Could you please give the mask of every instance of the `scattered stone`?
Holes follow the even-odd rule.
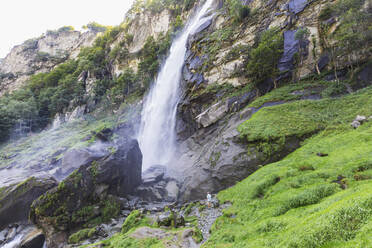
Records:
[[[347,185],[345,179],[344,181],[345,177],[341,175],[338,175],[337,180],[331,181],[334,183],[335,183],[339,184],[341,189],[346,189],[347,187]]]
[[[372,120],[372,116],[367,119],[367,117],[365,116],[357,115],[353,122],[352,121],[351,126],[355,129],[362,125],[365,122],[370,120],[371,118]]]
[[[325,157],[329,155],[324,153],[319,152],[318,154],[317,152],[317,156],[321,157]]]
[[[351,125],[354,129],[358,128],[361,124],[360,122],[354,120],[351,124]]]
[[[355,121],[357,121],[361,123],[362,125],[366,120],[367,122],[367,118],[364,116],[357,115],[357,118],[356,116]]]
[[[0,234],[0,245],[4,242],[7,236],[8,230],[9,229],[5,229],[1,231]]]
[[[15,235],[16,237],[17,231],[17,227],[14,227],[10,229],[7,234],[6,239],[6,240],[10,240],[14,239]]]

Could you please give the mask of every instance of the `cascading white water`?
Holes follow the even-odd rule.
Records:
[[[207,15],[210,8],[214,0],[207,0],[202,7],[192,19],[187,24],[179,37],[172,44],[169,55],[146,99],[143,107],[140,131],[138,139],[143,156],[143,168],[145,169],[155,164],[167,165],[172,158],[175,151],[175,136],[176,112],[180,97],[179,85],[181,78],[187,48],[186,48],[188,37],[192,34],[208,19],[213,17]]]

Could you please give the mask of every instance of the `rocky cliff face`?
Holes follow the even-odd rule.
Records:
[[[0,63],[0,94],[4,94],[6,92],[11,92],[23,86],[31,75],[43,72],[47,72],[55,66],[68,59],[76,58],[81,48],[84,47],[91,46],[97,35],[96,32],[89,31],[82,33],[78,31],[69,30],[65,31],[61,30],[62,31],[50,31],[38,38],[28,40],[22,44],[14,47],[11,51]]]
[[[184,89],[186,93],[179,107],[179,120],[177,126],[180,138],[183,142],[181,146],[182,154],[175,164],[179,165],[180,170],[184,169],[185,181],[183,192],[185,199],[203,197],[207,191],[220,190],[245,178],[260,165],[277,160],[299,147],[300,139],[287,139],[288,143],[282,145],[276,155],[267,159],[258,148],[258,144],[250,144],[240,140],[236,127],[257,110],[251,109],[240,110],[256,97],[264,94],[281,84],[293,80],[297,80],[329,70],[333,67],[330,57],[332,50],[330,45],[339,42],[334,34],[341,23],[341,19],[329,16],[325,18],[323,13],[333,4],[338,2],[297,0],[264,2],[254,0],[243,3],[251,9],[249,17],[240,24],[234,24],[225,9],[218,12],[212,22],[206,23],[200,31],[190,38],[189,49],[183,72]],[[277,66],[278,75],[274,78],[270,78],[256,87],[252,87],[253,80],[247,72],[251,50],[256,47],[264,30],[280,30],[283,39],[282,50]],[[364,64],[372,54],[360,47],[353,52],[354,56],[337,55],[338,75],[345,75],[344,69],[353,65]],[[300,30],[306,30],[304,37],[299,38]],[[327,80],[335,79],[331,72]]]

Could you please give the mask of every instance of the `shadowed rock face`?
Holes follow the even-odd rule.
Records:
[[[33,201],[48,190],[56,186],[57,182],[52,178],[41,179],[32,177],[22,183],[14,185],[1,189],[0,190],[0,230],[12,223],[19,222],[26,222],[28,218],[30,207]]]
[[[296,137],[288,137],[280,149],[274,156],[268,157],[254,144],[248,144],[241,139],[237,127],[243,122],[249,119],[257,109],[249,108],[222,119],[209,127],[200,129],[193,135],[181,144],[182,153],[175,163],[183,177],[179,200],[184,201],[203,199],[206,197],[207,192],[217,192],[235,184],[248,176],[254,172],[261,166],[278,160],[296,149],[300,146],[300,139]]]
[[[295,39],[296,30],[289,30],[284,32],[284,52],[282,57],[279,62],[278,69],[281,71],[289,71],[293,69],[293,58],[294,54],[298,52],[299,48],[299,41]]]
[[[67,235],[72,229],[80,227],[84,224],[93,219],[105,215],[105,207],[110,206],[116,206],[120,209],[120,203],[117,196],[124,196],[130,193],[141,183],[142,155],[137,141],[128,139],[122,141],[117,147],[113,148],[112,153],[100,159],[88,162],[82,166],[63,181],[56,187],[46,193],[33,203],[30,218],[33,222],[41,227],[45,233],[47,238],[48,247],[59,247],[64,244],[67,239]]]
[[[297,14],[303,11],[308,4],[308,0],[291,0],[288,5],[289,10],[294,14]]]

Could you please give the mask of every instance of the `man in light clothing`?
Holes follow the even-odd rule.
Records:
[[[212,200],[212,194],[211,196],[210,192],[207,192],[207,198],[208,208],[212,207],[211,206]]]

